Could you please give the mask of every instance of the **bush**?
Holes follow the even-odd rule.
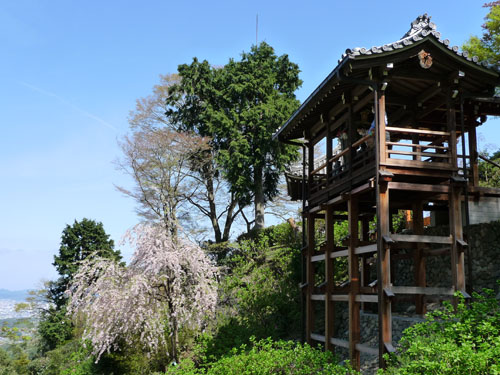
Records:
[[[484,290],[484,295],[474,294],[472,303],[467,307],[462,296],[457,294],[459,301],[456,312],[450,303],[445,303],[443,311],[437,311],[428,315],[426,322],[417,324],[407,329],[400,343],[401,347],[396,355],[387,356],[388,364],[387,371],[379,370],[379,374],[393,375],[436,374],[445,375],[450,374],[500,374],[500,306],[498,301],[494,298],[492,290]]]
[[[266,375],[270,374],[293,375],[306,375],[315,374],[326,375],[357,374],[352,369],[338,365],[333,353],[313,348],[307,344],[303,345],[289,341],[282,341],[274,342],[270,339],[266,339],[256,342],[252,339],[252,347],[248,350],[245,344],[238,349],[233,349],[232,353],[211,364],[207,370],[196,368],[191,360],[182,362],[179,366],[169,368],[165,374],[170,375]]]

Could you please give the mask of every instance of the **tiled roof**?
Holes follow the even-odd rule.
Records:
[[[403,48],[411,45],[423,39],[428,36],[433,36],[437,41],[445,46],[457,55],[462,57],[467,60],[481,66],[499,71],[500,67],[495,64],[491,64],[486,61],[479,61],[478,56],[469,56],[468,51],[460,51],[459,46],[451,46],[448,39],[441,39],[441,35],[439,31],[436,30],[436,25],[431,21],[431,17],[426,14],[417,17],[411,24],[411,28],[400,40],[380,46],[375,46],[370,48],[358,47],[351,49],[347,49],[339,61],[339,65],[344,59],[355,59],[359,56],[366,56],[370,55],[381,54]]]

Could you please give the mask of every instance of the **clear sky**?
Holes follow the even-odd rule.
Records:
[[[148,95],[161,74],[175,72],[178,64],[190,62],[194,56],[220,66],[256,42],[256,14],[259,15],[258,40],[270,43],[279,54],[288,53],[291,60],[299,64],[304,83],[297,96],[303,101],[335,66],[346,48],[379,45],[397,40],[409,29],[410,22],[425,11],[431,15],[443,37],[450,39],[452,44],[460,45],[472,34],[479,34],[487,10],[481,7],[483,1],[465,0],[411,1],[290,1],[96,1],[37,1],[13,0],[0,2],[0,106],[1,110],[0,165],[0,288],[20,289],[37,287],[39,280],[56,277],[51,263],[59,245],[61,232],[65,225],[85,217],[102,221],[107,232],[117,243],[125,230],[138,222],[133,202],[116,191],[114,184],[127,186],[131,181],[114,168],[112,161],[121,155],[116,141],[128,131],[127,117],[137,98]],[[500,145],[499,121],[491,120],[479,130],[481,146],[494,149]],[[130,258],[130,249],[125,249],[125,259]]]

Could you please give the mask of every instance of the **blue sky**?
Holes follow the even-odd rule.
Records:
[[[478,34],[486,12],[481,1],[356,1],[190,1],[31,1],[17,0],[0,2],[0,45],[2,49],[0,63],[0,100],[2,112],[0,146],[0,288],[16,289],[35,288],[43,278],[48,279],[57,276],[50,263],[59,246],[61,232],[66,224],[85,217],[102,221],[107,232],[118,242],[126,229],[137,223],[133,202],[116,191],[114,184],[127,186],[131,183],[111,162],[121,155],[116,141],[128,131],[127,117],[137,98],[148,95],[161,74],[175,72],[178,64],[190,62],[194,56],[220,66],[255,43],[255,17],[259,15],[259,41],[266,40],[280,54],[286,53],[300,66],[304,83],[297,96],[303,101],[334,67],[345,49],[357,46],[371,47],[399,39],[409,28],[410,22],[419,14],[429,12],[443,37],[460,46],[471,34]],[[482,147],[499,148],[500,136],[495,128],[499,121],[491,120],[480,129]],[[130,258],[130,249],[124,249],[125,258]]]

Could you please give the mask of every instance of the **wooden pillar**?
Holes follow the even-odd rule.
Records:
[[[307,148],[308,146],[308,184],[307,182],[308,190],[308,197],[312,196],[311,195],[311,191],[313,183],[313,177],[312,173],[314,169],[314,144],[311,142],[309,142]]]
[[[415,245],[414,256],[414,273],[415,285],[419,287],[426,287],[426,259],[423,255],[422,243],[418,243]],[[413,233],[416,235],[423,235],[424,230],[423,215],[423,209],[422,200],[417,202],[413,203]],[[415,298],[416,313],[422,315],[426,313],[426,306],[424,302],[424,295],[416,295]]]
[[[461,202],[460,195],[461,187],[452,182],[449,197],[449,215],[450,235],[452,236],[451,255],[452,279],[453,287],[457,290],[465,291],[464,259],[464,253],[458,247],[457,240],[463,240],[463,236],[461,212]],[[449,90],[447,100],[447,126],[450,133],[450,139],[449,143],[452,159],[452,165],[457,166],[456,133],[456,119],[455,106],[451,96],[451,92]]]
[[[361,279],[360,283],[361,287],[366,287],[370,280],[370,268],[366,261],[371,256],[365,254],[361,256],[361,276],[360,274]],[[363,245],[366,245],[369,241],[369,216],[363,216],[361,220],[362,224],[361,239],[363,241]],[[364,310],[367,308],[364,302],[361,305],[361,309]]]
[[[327,127],[326,146],[326,154],[327,168],[326,166],[327,177],[326,175],[327,180],[326,182],[328,187],[332,173],[333,167],[331,162],[330,161],[333,155],[332,144],[333,139],[331,129],[330,123],[327,123]]]
[[[312,297],[314,289],[314,264],[312,261],[312,256],[314,255],[315,241],[315,214],[308,214],[307,219],[307,234],[308,242],[306,262],[306,275],[307,279],[306,300],[306,341],[308,344],[312,344],[311,333],[313,333],[314,327],[314,309]]]
[[[452,237],[451,254],[452,279],[453,287],[458,291],[465,291],[464,251],[458,245],[458,241],[463,240],[463,231],[461,213],[461,187],[452,183],[449,195],[449,207],[450,229],[450,233]]]
[[[385,132],[385,98],[383,93],[378,97],[379,91],[375,90],[377,140],[376,141],[376,160],[377,192],[376,196],[377,202],[377,258],[378,292],[379,334],[379,367],[385,367],[385,362],[382,355],[386,352],[387,345],[392,347],[392,324],[391,301],[389,297],[384,291],[384,289],[390,290],[391,284],[390,280],[391,276],[390,269],[390,249],[383,236],[390,236],[389,225],[390,220],[389,199],[389,190],[387,184],[381,180],[380,173],[384,168],[382,164],[386,159]]]
[[[455,106],[453,100],[451,96],[451,89],[449,89],[447,93],[447,109],[446,114],[447,112],[447,129],[450,134],[448,143],[449,145],[451,159],[451,163],[453,167],[458,167],[457,160],[457,146],[456,123],[456,119]]]
[[[331,338],[334,337],[334,321],[335,317],[334,308],[334,301],[331,300],[331,296],[334,288],[334,261],[331,257],[331,254],[334,250],[335,245],[334,242],[334,215],[333,206],[327,206],[325,216],[326,238],[325,261],[325,279],[326,283],[325,294],[325,346],[326,350],[334,351],[334,346],[331,342]]]
[[[355,249],[358,245],[358,218],[359,216],[358,201],[356,197],[350,196],[348,203],[348,223],[350,240],[349,241],[348,256],[349,278],[350,282],[349,297],[349,348],[351,363],[355,369],[359,369],[360,361],[360,354],[355,345],[360,342],[360,303],[356,301],[356,296],[359,294],[360,286],[359,258],[355,253]]]
[[[469,185],[474,186],[479,186],[478,162],[477,143],[476,128],[472,123],[470,125],[468,136],[469,150],[470,160],[471,172],[469,176]]]
[[[377,124],[376,124],[378,131],[377,130],[378,140],[378,147],[377,151],[379,163],[385,163],[387,155],[386,150],[387,150],[386,145],[386,132],[385,127],[386,129],[385,118],[385,95],[383,91],[380,91],[380,95],[378,99],[378,103],[377,104],[378,110],[376,114],[377,120]]]

